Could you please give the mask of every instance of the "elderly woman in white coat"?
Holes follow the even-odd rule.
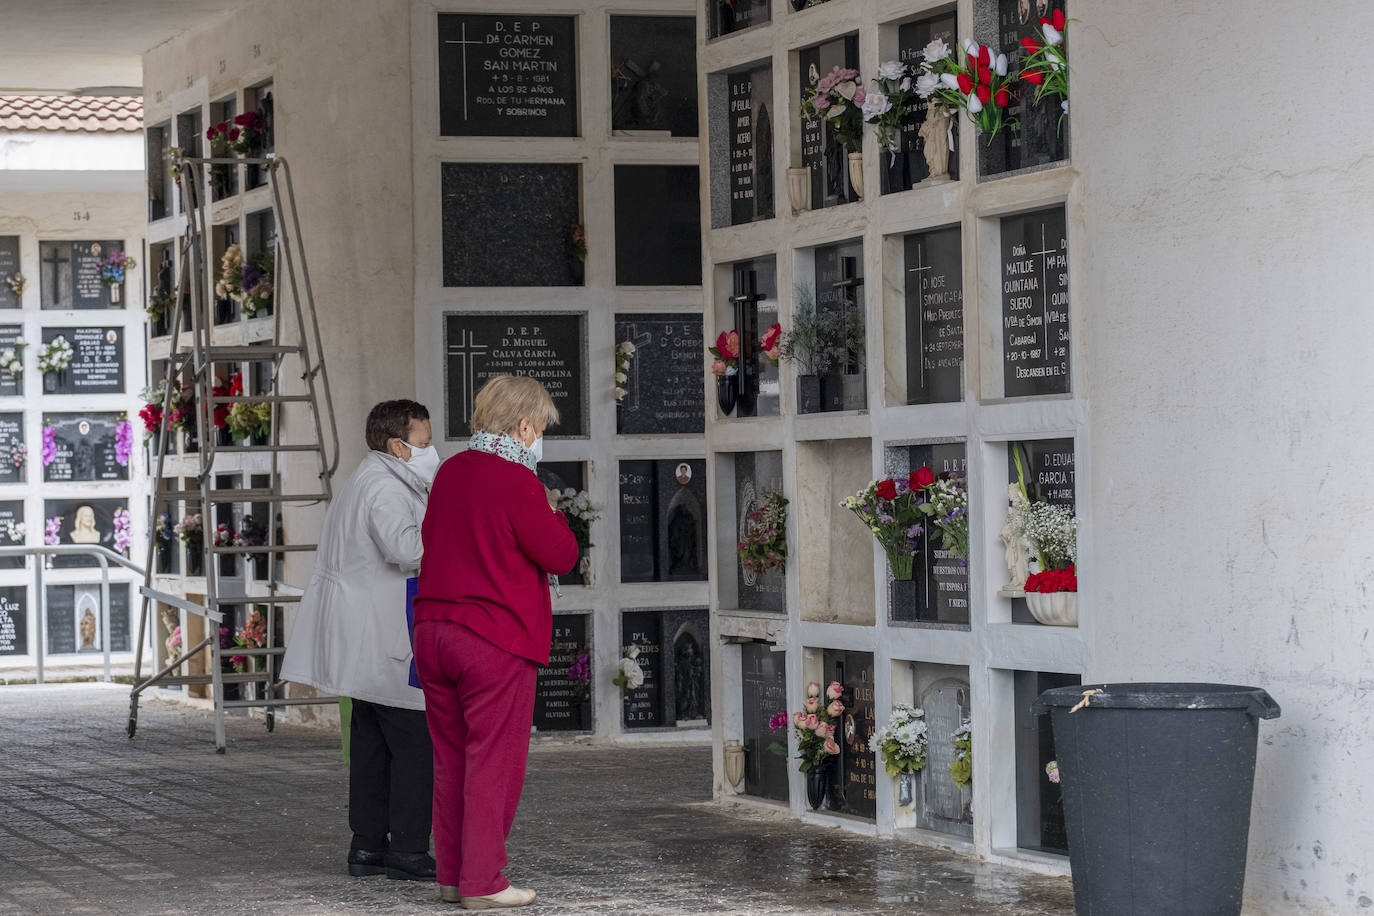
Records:
[[[433,753],[421,689],[408,685],[412,653],[405,612],[407,578],[417,574],[423,551],[421,532],[430,487],[439,465],[427,409],[414,401],[397,400],[376,404],[366,422],[368,452],[353,475],[338,486],[324,521],[315,568],[295,618],[283,663],[282,678],[352,699],[350,750],[349,820],[353,835],[347,862],[349,874],[358,877],[385,874],[395,879],[435,881],[435,861],[429,854],[432,813]]]

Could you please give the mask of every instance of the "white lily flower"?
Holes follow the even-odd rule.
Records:
[[[939,77],[940,84],[947,88],[956,90],[960,87],[956,75],[949,73],[942,73]]]
[[[1003,53],[998,53],[996,60],[995,69],[998,76],[1007,76],[1008,62],[1007,56]]]
[[[967,99],[967,109],[970,114],[978,114],[983,108],[983,104],[978,98],[976,94],[970,94]]]
[[[962,45],[966,53],[972,56],[976,56],[978,52],[978,43],[971,38],[967,38],[963,41]]]
[[[1046,42],[1051,46],[1057,46],[1063,42],[1063,35],[1050,24],[1045,24],[1042,29]]]

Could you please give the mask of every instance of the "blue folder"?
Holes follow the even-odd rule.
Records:
[[[421,686],[414,657],[414,609],[413,604],[418,588],[418,577],[409,577],[406,583],[406,615],[412,650],[412,658],[410,663],[409,680],[410,686],[420,688]]]

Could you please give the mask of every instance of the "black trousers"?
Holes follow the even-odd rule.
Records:
[[[353,835],[352,848],[376,852],[420,853],[429,851],[433,800],[433,748],[424,711],[398,708],[353,699],[350,741],[349,821]]]

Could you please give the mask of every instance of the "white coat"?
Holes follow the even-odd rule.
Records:
[[[325,517],[313,573],[298,608],[288,640],[282,668],[282,679],[308,685],[330,693],[399,708],[423,710],[423,691],[407,684],[412,653],[405,615],[405,579],[417,574],[423,551],[421,531],[429,489],[400,459],[374,450],[368,452],[353,475],[339,486]]]

